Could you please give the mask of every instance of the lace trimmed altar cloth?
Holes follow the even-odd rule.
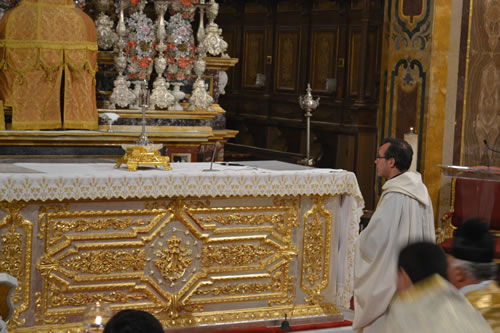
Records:
[[[173,170],[168,172],[161,169],[143,169],[132,173],[125,168],[115,169],[109,164],[69,164],[57,163],[51,164],[17,163],[13,165],[20,167],[20,173],[11,173],[16,168],[11,168],[9,173],[0,173],[0,201],[25,200],[45,200],[134,198],[153,197],[151,198],[178,196],[184,197],[191,196],[199,197],[204,196],[283,196],[306,195],[350,195],[363,202],[355,174],[342,170],[322,169],[290,170],[274,170],[243,166],[229,166],[214,164],[215,171],[207,171],[210,167],[210,163],[172,163]]]
[[[42,289],[38,283],[31,286],[29,274],[21,272],[17,277],[27,294],[16,307],[28,312],[16,314],[13,319],[28,318],[22,327],[39,327],[41,332],[51,329],[51,325],[41,326],[29,319],[37,316],[47,322],[65,314],[68,325],[86,308],[80,301],[100,296],[116,308],[146,306],[151,311],[157,311],[165,328],[282,318],[285,313],[294,318],[336,313],[333,305],[348,307],[352,291],[353,260],[360,219],[364,204],[355,175],[351,172],[330,169],[274,170],[251,166],[214,164],[211,172],[209,163],[172,163],[172,171],[151,168],[130,172],[125,168],[113,169],[113,164],[16,163],[0,165],[0,219],[9,211],[13,221],[23,221],[26,230],[15,229],[26,242],[21,247],[20,262],[39,262],[31,274],[44,281]],[[186,265],[181,273],[170,272],[162,264],[167,245],[187,249],[179,263]],[[15,232],[11,225],[2,225],[0,236]],[[39,295],[35,315],[31,311],[35,292]],[[117,254],[116,264],[103,260]],[[53,288],[62,296],[55,299],[51,295]],[[32,237],[30,224],[39,236]],[[87,258],[92,258],[91,265],[87,265]],[[154,294],[159,290],[167,296]],[[108,268],[112,273],[100,272]],[[175,296],[176,304],[169,299]]]
[[[97,47],[95,26],[91,18],[81,10],[76,8],[72,0],[22,0],[20,4],[6,13],[0,21],[0,98],[6,106],[12,107],[12,129],[22,130],[31,129],[53,129],[57,128],[78,129],[97,129],[98,125],[94,79],[97,66]],[[61,98],[61,84],[64,88],[64,99]],[[61,117],[61,99],[63,102],[63,121]],[[64,84],[62,82],[64,71]]]

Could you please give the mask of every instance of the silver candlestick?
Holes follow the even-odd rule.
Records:
[[[124,108],[133,103],[135,99],[134,93],[129,89],[130,83],[125,75],[125,70],[127,66],[127,60],[125,54],[125,49],[127,45],[126,34],[127,36],[127,29],[125,23],[124,12],[129,2],[125,0],[119,0],[119,20],[116,28],[117,36],[116,47],[118,51],[118,55],[115,56],[115,65],[118,75],[114,82],[114,87],[110,99],[110,109],[114,109],[118,106]]]
[[[142,128],[141,133],[139,137],[136,141],[137,146],[138,145],[147,146],[151,143],[150,142],[146,134],[146,121],[145,112],[149,105],[149,94],[147,82],[146,80],[145,80],[141,82],[140,104],[141,103],[142,118],[141,122]]]
[[[315,100],[312,96],[311,92],[312,90],[309,83],[308,83],[306,91],[306,95],[302,96],[299,96],[299,105],[301,109],[305,112],[306,122],[306,161],[305,165],[313,165],[313,161],[310,157],[310,119],[314,110],[319,106],[319,102],[320,98],[319,97]]]

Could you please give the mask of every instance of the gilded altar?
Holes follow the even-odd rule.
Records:
[[[83,331],[82,315],[87,304],[100,300],[109,303],[114,312],[127,308],[143,309],[152,313],[168,328],[247,322],[289,318],[329,317],[342,319],[336,305],[347,306],[351,296],[354,250],[363,203],[355,175],[350,172],[329,169],[271,170],[245,166],[215,165],[211,172],[207,163],[172,163],[173,170],[142,169],[130,174],[125,168],[113,170],[113,164],[55,164],[17,163],[3,165],[0,174],[0,263],[2,270],[17,278],[20,283],[13,297],[15,312],[8,324],[12,332]]]

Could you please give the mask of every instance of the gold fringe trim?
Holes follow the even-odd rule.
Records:
[[[86,50],[97,51],[98,47],[96,42],[82,41],[59,41],[55,42],[51,41],[35,40],[8,40],[2,39],[0,42],[0,47],[7,48],[12,48],[16,49],[23,48],[27,48],[31,49],[36,48],[42,49],[63,50]]]

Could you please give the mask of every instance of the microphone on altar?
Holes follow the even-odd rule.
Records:
[[[489,147],[488,143],[486,139],[484,139],[483,142],[485,146],[488,151],[491,151],[495,153],[500,153],[500,151],[494,149],[490,147]],[[490,167],[488,152],[487,154],[487,166],[489,169],[489,165]]]
[[[213,169],[213,164],[215,159],[216,153],[219,147],[220,147],[220,143],[218,142],[217,141],[214,145],[214,149],[213,150],[211,159],[210,168],[208,169],[204,169],[201,171],[220,171],[217,169]]]
[[[489,150],[496,153],[500,153],[500,151],[494,149],[490,147],[489,147],[488,143],[486,139],[484,139],[483,142],[488,150]]]
[[[291,327],[287,319],[287,315],[285,312],[285,318],[283,322],[281,324],[280,329],[283,330],[291,330]]]

